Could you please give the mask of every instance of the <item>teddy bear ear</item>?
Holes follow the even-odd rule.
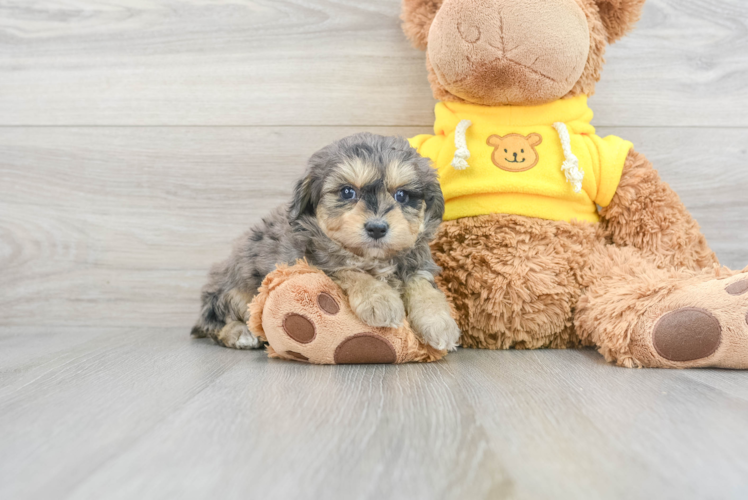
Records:
[[[601,18],[608,35],[608,42],[613,43],[621,38],[632,29],[641,16],[643,6],[646,0],[596,0]]]
[[[543,142],[543,138],[540,134],[534,133],[527,136],[527,137],[529,144],[533,147],[535,147],[539,145]]]
[[[444,0],[403,0],[401,18],[403,22],[403,30],[408,38],[416,48],[425,50],[427,46],[429,31],[432,23]]]
[[[494,147],[498,147],[502,144],[503,137],[498,135],[491,135],[487,140],[487,145]]]

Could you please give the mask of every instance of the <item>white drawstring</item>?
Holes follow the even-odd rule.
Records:
[[[566,176],[566,180],[573,185],[575,194],[581,192],[584,173],[579,167],[579,160],[573,153],[571,149],[571,141],[569,132],[567,126],[561,122],[557,122],[552,125],[558,133],[564,154],[565,160],[561,167]]]
[[[467,161],[471,155],[466,143],[466,131],[473,123],[469,120],[462,120],[457,126],[455,132],[455,143],[456,151],[451,166],[458,170],[466,170],[469,166]]]

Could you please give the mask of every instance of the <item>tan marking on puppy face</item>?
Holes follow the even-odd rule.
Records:
[[[389,236],[389,247],[396,253],[411,247],[414,245],[423,227],[425,211],[425,205],[423,202],[421,209],[408,218],[402,207],[397,207],[386,214],[385,220],[390,227]]]
[[[332,193],[324,196],[317,209],[317,218],[319,226],[328,237],[337,242],[349,251],[359,256],[364,256],[365,236],[364,224],[369,220],[370,216],[364,204],[359,201],[343,208],[338,207],[338,196]]]
[[[347,184],[358,189],[377,180],[380,176],[377,169],[360,158],[351,158],[337,166],[323,185],[323,190],[327,192],[336,189],[341,188]]]
[[[391,228],[393,239],[392,246],[402,250],[414,245],[419,235],[424,228],[425,216],[425,202],[421,201],[420,208],[414,208],[407,205],[402,205],[393,199],[396,208],[388,213],[386,219]],[[393,161],[387,168],[385,184],[389,193],[394,197],[395,193],[401,189],[408,191],[408,187],[419,183],[419,176],[413,165]]]
[[[319,226],[327,236],[357,256],[374,259],[386,259],[413,246],[424,228],[425,216],[425,203],[423,199],[417,171],[410,165],[392,161],[383,171],[359,159],[355,159],[340,165],[330,174],[324,185],[323,194],[316,211]],[[378,240],[371,238],[365,228],[365,223],[375,220],[385,221],[389,228],[386,236]],[[356,190],[356,200],[344,201],[341,196],[341,190],[348,186]],[[408,204],[396,201],[395,194],[401,190],[414,193]]]
[[[389,192],[393,193],[398,189],[408,184],[413,183],[418,181],[418,175],[412,165],[400,163],[396,161],[391,163],[387,166],[385,178],[385,186]]]
[[[488,138],[487,144],[495,148],[492,157],[493,163],[500,169],[511,172],[521,172],[529,170],[536,166],[540,160],[539,155],[535,148],[542,143],[542,136],[534,133],[527,136],[523,136],[519,134],[510,134],[503,137],[498,135],[493,135]]]

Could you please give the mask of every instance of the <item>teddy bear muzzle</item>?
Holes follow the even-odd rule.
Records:
[[[446,0],[433,21],[428,38],[428,56],[439,82],[451,93],[472,103],[488,105],[542,104],[561,98],[571,90],[582,74],[589,54],[590,34],[585,15],[575,0],[557,0],[553,2],[542,0]]]

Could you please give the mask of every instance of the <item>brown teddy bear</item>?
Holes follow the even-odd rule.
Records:
[[[431,251],[444,272],[436,280],[449,298],[462,331],[462,346],[489,349],[595,346],[608,360],[627,367],[705,367],[748,368],[748,275],[721,268],[696,223],[672,189],[662,181],[650,162],[625,139],[596,136],[587,100],[600,77],[606,45],[622,37],[638,19],[645,0],[403,0],[404,31],[417,47],[426,49],[429,78],[437,103],[434,135],[416,136],[410,143],[438,169],[446,203],[445,219]],[[252,305],[251,330],[271,342],[271,355],[322,364],[333,363],[435,361],[445,354],[420,344],[408,327],[371,331],[352,314],[341,291],[322,274],[301,264],[271,274]]]
[[[455,308],[464,346],[490,349],[594,346],[609,360],[626,367],[705,367],[748,368],[748,275],[720,268],[697,224],[676,195],[642,154],[621,138],[596,136],[587,100],[600,77],[606,45],[620,39],[638,20],[645,0],[403,0],[404,31],[417,48],[426,49],[429,80],[437,100],[435,135],[413,137],[410,142],[438,168],[446,202],[446,219],[432,248],[436,262],[444,269],[438,281]]]

